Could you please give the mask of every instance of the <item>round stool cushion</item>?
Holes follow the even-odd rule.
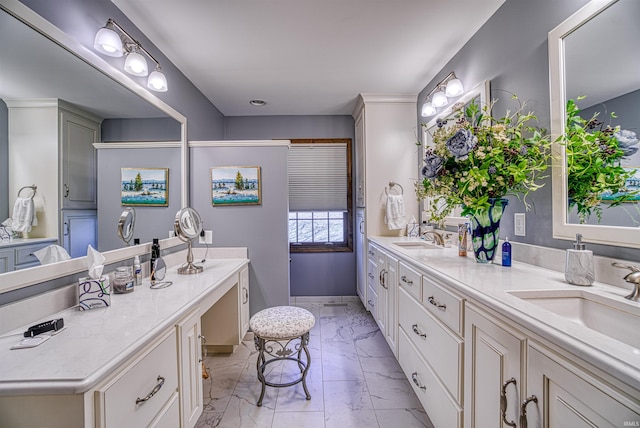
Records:
[[[301,336],[309,331],[315,325],[315,318],[312,313],[305,309],[292,306],[277,306],[262,310],[254,315],[250,320],[250,327],[254,334],[261,338],[280,339],[292,338]]]

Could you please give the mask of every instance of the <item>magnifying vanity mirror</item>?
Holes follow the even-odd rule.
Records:
[[[123,211],[118,221],[117,227],[118,235],[128,246],[133,236],[135,221],[136,217],[134,209],[130,207],[126,207]]]
[[[195,274],[203,271],[203,266],[193,265],[192,240],[199,236],[202,230],[202,221],[200,216],[197,211],[189,207],[184,207],[176,215],[174,223],[174,228],[176,235],[183,241],[188,243],[187,264],[178,269],[178,274]]]
[[[551,108],[551,130],[554,140],[566,133],[567,103],[571,101],[576,103],[581,118],[588,121],[596,114],[601,127],[609,126],[624,132],[615,134],[617,146],[623,153],[618,162],[631,176],[625,179],[627,191],[640,188],[640,145],[637,140],[640,135],[640,41],[640,27],[636,19],[640,16],[640,3],[636,0],[593,0],[549,33],[550,88]],[[606,201],[612,198],[604,192],[599,195],[597,201],[601,216],[593,215],[579,217],[576,212],[575,201],[569,193],[569,177],[573,183],[584,181],[581,175],[578,179],[574,169],[567,166],[568,157],[565,144],[555,144],[554,150],[553,185],[553,238],[573,240],[578,232],[587,241],[609,245],[640,248],[640,197],[632,196],[631,200],[616,204]],[[590,160],[595,161],[597,155],[591,155]],[[625,138],[634,134],[637,138]]]

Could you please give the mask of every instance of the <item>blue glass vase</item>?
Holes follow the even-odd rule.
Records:
[[[471,223],[471,237],[475,258],[478,263],[489,263],[493,261],[499,243],[500,231],[500,221],[505,208],[508,204],[509,200],[501,198],[489,199],[490,206],[486,209],[482,209],[468,215]]]

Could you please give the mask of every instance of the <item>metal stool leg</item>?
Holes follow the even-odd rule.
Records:
[[[307,345],[309,338],[309,333],[305,333],[301,338],[302,344],[302,348],[306,355],[307,362],[302,373],[302,384],[306,395],[306,399],[310,401],[311,397],[306,384],[306,376],[310,366],[310,354],[308,350]],[[301,364],[300,352],[299,350],[298,355],[299,364]]]
[[[265,363],[264,350],[265,340],[256,336],[255,341],[259,352],[256,364],[257,372],[257,376],[261,384],[261,393],[257,404],[258,408],[262,406],[262,402],[265,394],[266,386],[266,380],[264,376]]]

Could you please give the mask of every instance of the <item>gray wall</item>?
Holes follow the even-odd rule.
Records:
[[[227,117],[225,121],[225,139],[230,140],[253,139],[293,139],[316,138],[350,138],[355,146],[354,123],[352,116],[253,116],[249,117]],[[351,252],[345,253],[291,253],[290,276],[291,296],[333,296],[356,295],[356,280],[355,253]]]
[[[213,230],[213,247],[239,246],[248,247],[250,283],[250,309],[252,314],[267,307],[289,304],[289,281],[288,224],[288,189],[287,160],[288,146],[245,147],[190,147],[191,176],[190,187],[191,206],[196,209],[202,218],[204,230]],[[262,199],[260,205],[233,206],[212,206],[210,168],[215,166],[261,166],[261,191]]]
[[[141,141],[179,141],[181,138],[181,128],[180,123],[171,118],[154,118],[144,119],[107,119],[102,122],[101,133],[102,142]]]
[[[0,223],[9,217],[9,208],[8,169],[8,110],[6,105],[0,98]]]
[[[169,199],[167,207],[134,207],[136,214],[136,221],[134,231],[134,238],[140,238],[141,243],[151,242],[153,238],[169,238],[169,231],[173,229],[173,224],[176,214],[181,209],[181,179],[180,148],[170,148],[138,149],[98,149],[98,193],[99,197],[98,206],[98,251],[106,251],[122,247],[126,244],[118,237],[116,226],[122,210],[120,189],[121,175],[121,168],[169,168]]]
[[[192,140],[214,140],[223,138],[224,128],[224,117],[216,107],[204,97],[194,85],[151,43],[110,0],[58,0],[54,1],[40,0],[20,0],[27,6],[55,25],[63,31],[76,39],[87,48],[93,51],[93,43],[96,31],[105,25],[108,18],[112,18],[122,26],[150,52],[160,63],[168,81],[169,89],[166,93],[153,93],[159,98],[188,118],[187,137]],[[122,59],[101,56],[102,59],[118,68],[122,66]],[[145,87],[145,78],[131,77],[140,81],[141,86]]]
[[[528,100],[528,110],[534,111],[542,127],[550,129],[549,69],[547,40],[548,32],[585,4],[588,0],[567,0],[563,1],[547,0],[528,1],[524,0],[508,0],[420,93],[417,114],[418,123],[426,123],[429,119],[420,117],[420,108],[428,92],[452,70],[469,89],[485,79],[491,80],[491,99],[500,98],[494,114],[501,115],[508,108],[513,109],[514,105],[510,98],[510,93],[516,93],[521,100]],[[526,237],[513,236],[513,213],[525,212],[524,205],[513,197],[501,222],[501,237],[509,236],[510,240],[563,249],[571,248],[571,241],[552,239],[552,216],[551,179],[547,178],[544,188],[530,194],[533,210],[526,213]],[[640,251],[603,245],[589,245],[597,255],[623,258],[631,260],[640,258]]]

